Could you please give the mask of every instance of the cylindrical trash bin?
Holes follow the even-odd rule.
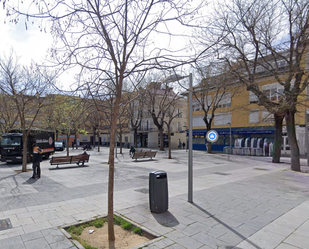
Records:
[[[149,173],[149,203],[151,212],[157,213],[161,213],[167,211],[168,209],[168,190],[167,177],[167,173],[159,170],[160,171],[156,171]]]

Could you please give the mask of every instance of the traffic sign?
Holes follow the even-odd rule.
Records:
[[[209,132],[208,130],[206,137],[208,142],[209,142],[213,143],[217,141],[219,137],[217,132],[214,130],[210,130]]]

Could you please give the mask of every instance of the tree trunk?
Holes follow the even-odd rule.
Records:
[[[288,111],[285,116],[286,121],[287,133],[289,142],[291,157],[291,170],[296,171],[300,171],[300,158],[299,149],[296,137],[295,122],[295,112],[293,111]]]
[[[119,144],[120,148],[120,152],[118,153],[123,154],[122,151],[122,131],[120,131],[119,141],[120,145]]]
[[[119,86],[118,84],[116,98],[111,122],[110,139],[109,161],[109,169],[108,190],[108,239],[110,244],[110,248],[113,248],[115,239],[114,224],[113,218],[114,214],[114,199],[113,201],[114,193],[114,160],[115,144],[116,140],[117,124],[118,113],[119,111],[119,107],[121,99],[122,79],[120,79]]]
[[[134,128],[134,147],[137,148],[137,128]]]
[[[170,126],[168,126],[168,140],[169,144],[168,153],[168,159],[172,159],[171,152],[171,139],[170,130]]]
[[[281,152],[282,140],[282,132],[283,122],[284,116],[274,114],[275,124],[275,136],[273,148],[272,162],[275,163],[280,163]]]
[[[23,151],[22,166],[22,172],[27,172],[27,157],[28,159],[27,155],[28,153],[27,142],[28,138],[27,140],[27,135],[25,131],[23,131]]]
[[[96,129],[97,128],[93,127],[93,145],[92,143],[93,148],[95,148],[96,136]]]
[[[212,153],[212,143],[207,141],[206,143],[207,145],[207,153]]]
[[[207,137],[206,139],[205,137],[206,141],[207,149],[206,147],[207,153],[212,153],[212,143],[207,140]],[[211,130],[211,121],[207,123],[206,122],[206,126],[207,132]],[[205,120],[204,121],[205,123]]]
[[[66,145],[67,149],[66,147],[67,151],[67,156],[69,156],[69,150],[70,146],[69,141],[70,134],[69,131],[66,135]]]
[[[163,132],[163,128],[161,128],[159,129],[160,139],[160,151],[164,151],[164,141]]]
[[[75,130],[74,137],[75,144],[74,144],[76,149],[78,149],[77,136],[77,134]]]
[[[99,132],[97,133],[98,139],[98,150],[96,151],[100,152],[100,133]]]

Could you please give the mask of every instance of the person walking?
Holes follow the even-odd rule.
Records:
[[[41,149],[35,144],[33,144],[32,160],[33,164],[32,166],[33,170],[33,174],[31,178],[31,179],[40,178],[41,173],[40,164],[41,160],[42,162],[42,149]]]

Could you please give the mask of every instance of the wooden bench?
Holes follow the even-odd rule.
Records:
[[[152,158],[156,156],[157,151],[141,151],[139,152],[134,152],[133,157],[132,155],[132,159],[135,159],[136,162],[138,158],[150,158],[150,160],[154,160]]]
[[[50,163],[52,165],[57,165],[57,168],[59,168],[58,165],[65,164],[69,164],[76,163],[79,167],[79,165],[81,162],[83,167],[85,162],[89,162],[89,159],[90,155],[88,154],[80,154],[82,155],[64,156],[55,156],[51,158]]]

